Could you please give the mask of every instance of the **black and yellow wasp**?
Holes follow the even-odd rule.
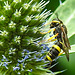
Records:
[[[51,37],[46,41],[49,41],[53,39],[54,37],[57,41],[52,47],[49,51],[47,55],[46,54],[46,59],[50,61],[53,61],[56,57],[61,55],[64,51],[65,52],[68,62],[69,60],[69,49],[71,49],[69,41],[67,35],[67,28],[66,27],[61,20],[57,17],[57,18],[52,20],[50,23],[50,30],[47,32],[42,33],[41,31],[41,34],[45,34],[51,32],[53,29],[53,34],[55,35]],[[63,52],[61,52],[61,48],[63,51]],[[44,41],[44,40],[43,39],[43,41]]]

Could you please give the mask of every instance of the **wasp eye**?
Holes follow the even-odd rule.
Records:
[[[56,26],[55,25],[57,24],[53,22],[52,21],[52,25]]]
[[[52,22],[50,25],[50,28],[52,28],[56,26],[56,23]]]
[[[50,25],[50,29],[51,28],[55,27],[54,24],[51,23]]]

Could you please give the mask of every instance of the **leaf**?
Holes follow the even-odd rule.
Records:
[[[54,71],[55,75],[63,72],[67,70],[63,70],[61,71],[55,72]]]
[[[42,74],[40,75],[55,75],[63,72],[67,70],[63,70],[61,71],[49,73],[45,72]]]
[[[75,51],[75,45],[71,45],[71,51],[70,49],[69,53],[74,53]]]
[[[69,38],[70,44],[71,45],[75,44],[75,35],[73,35]]]
[[[67,70],[57,71],[59,72],[53,72],[49,69],[47,68],[48,69],[41,68],[43,67],[38,67],[39,72],[36,72],[36,75],[55,75],[63,72]],[[55,66],[57,64],[56,62]],[[33,75],[35,75],[34,73]]]
[[[33,75],[30,71],[28,75]]]

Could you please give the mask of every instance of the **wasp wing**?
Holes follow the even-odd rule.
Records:
[[[69,41],[67,35],[67,29],[65,25],[64,25],[61,27],[62,33],[61,32],[63,46],[63,51],[64,51],[69,62],[69,49],[71,49]]]

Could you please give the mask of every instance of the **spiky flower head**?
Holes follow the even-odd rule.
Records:
[[[15,75],[19,74],[26,75],[33,71],[34,72],[38,71],[38,66],[43,66],[41,65],[45,64],[45,60],[42,58],[44,58],[44,54],[46,50],[44,50],[39,46],[37,45],[36,40],[38,40],[43,37],[40,33],[39,30],[40,26],[41,28],[42,23],[44,23],[49,15],[51,14],[49,9],[49,11],[45,10],[47,9],[44,10],[45,6],[50,2],[48,0],[47,2],[42,0],[39,3],[39,0],[0,0],[0,66],[1,72],[5,74],[6,75]]]

